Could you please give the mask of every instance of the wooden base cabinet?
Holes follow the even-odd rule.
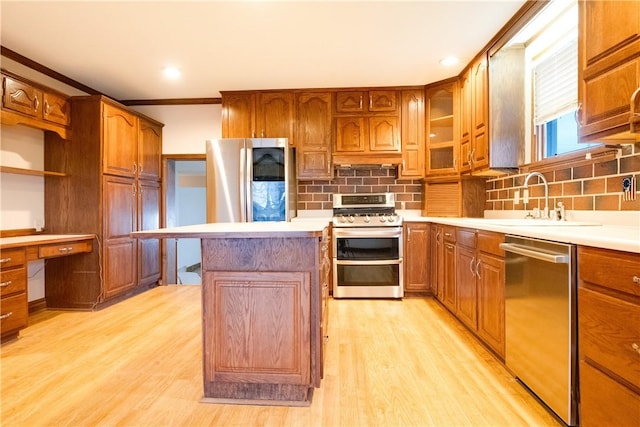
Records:
[[[27,261],[25,248],[6,249],[0,252],[0,331],[2,340],[10,339],[18,335],[20,330],[27,326],[28,313],[27,292]]]
[[[429,253],[430,227],[428,223],[418,222],[405,222],[403,227],[404,243],[403,251],[404,251],[403,261],[404,265],[404,290],[406,296],[415,295],[423,295],[431,293],[429,266]]]
[[[45,165],[50,170],[65,170],[67,177],[45,178],[45,220],[48,232],[58,234],[89,233],[97,235],[99,250],[76,256],[48,261],[45,277],[45,296],[48,307],[91,309],[112,300],[139,292],[159,282],[161,253],[158,239],[139,242],[130,236],[130,232],[160,228],[160,217],[162,124],[129,110],[125,107],[102,96],[72,97],[72,121],[74,125],[72,141],[64,141],[55,135],[45,134]]]
[[[580,369],[581,425],[586,427],[607,425],[624,426],[637,426],[640,419],[640,260],[639,254],[578,246],[578,320]]]

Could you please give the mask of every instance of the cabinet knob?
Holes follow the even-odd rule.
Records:
[[[632,281],[636,284],[640,284],[640,276],[633,276],[633,277]]]
[[[640,345],[639,345],[636,343],[632,343],[631,347],[639,354],[640,354]]]

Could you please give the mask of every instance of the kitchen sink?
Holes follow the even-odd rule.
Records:
[[[558,226],[597,226],[601,225],[600,223],[584,221],[561,221],[545,219],[530,219],[522,218],[524,219],[515,218],[517,219],[507,218],[505,219],[494,218],[490,219],[479,219],[478,221],[484,224],[490,224],[502,226]]]

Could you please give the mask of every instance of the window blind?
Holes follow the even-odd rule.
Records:
[[[578,61],[577,54],[577,40],[573,39],[555,52],[538,63],[534,69],[534,121],[537,126],[557,118],[577,108]]]

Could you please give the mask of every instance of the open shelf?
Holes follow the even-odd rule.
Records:
[[[18,168],[6,166],[0,166],[0,172],[5,173],[19,174],[23,175],[42,176],[58,176],[63,177],[67,175],[65,173],[48,171]]]

